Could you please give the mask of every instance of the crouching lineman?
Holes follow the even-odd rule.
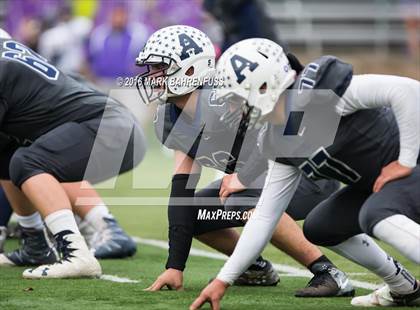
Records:
[[[106,205],[97,193],[88,182],[78,182],[74,183],[61,183],[70,199],[73,211],[80,219],[78,226],[90,249],[98,259],[117,258],[123,258],[131,256],[135,254],[137,250],[137,245],[118,224],[116,220],[110,212]],[[53,245],[48,241],[48,235],[44,231],[44,224],[39,213],[36,212],[28,216],[16,215],[18,225],[17,228],[20,231],[21,247],[11,252],[0,255],[0,266],[35,266],[55,262],[57,258],[53,249]],[[5,231],[12,211],[9,201],[5,195],[3,188],[0,188],[0,225],[3,226]],[[88,198],[95,204],[79,206],[75,204],[77,200],[84,197]],[[22,201],[11,198],[15,210],[19,210]],[[0,240],[0,254],[2,251],[6,234]],[[9,195],[13,189],[9,189]],[[4,230],[0,227],[0,233]],[[9,186],[6,182],[5,187]]]
[[[231,255],[239,237],[233,227],[243,226],[248,218],[207,220],[198,218],[200,213],[209,214],[220,211],[244,213],[254,210],[264,182],[267,160],[255,166],[255,147],[259,130],[243,128],[232,128],[227,125],[227,120],[219,121],[222,115],[227,116],[225,107],[214,107],[211,100],[211,89],[209,85],[194,84],[176,85],[178,81],[200,81],[214,73],[215,53],[209,38],[203,33],[195,28],[184,26],[171,26],[158,31],[151,36],[137,59],[137,64],[148,68],[139,78],[139,90],[145,102],[158,101],[165,103],[158,106],[155,122],[155,128],[158,138],[162,144],[175,151],[175,167],[168,210],[169,222],[169,255],[166,266],[166,270],[148,289],[154,291],[166,286],[176,289],[182,288],[182,275],[189,253],[193,236],[226,255]],[[272,238],[272,243],[278,248],[291,256],[314,273],[314,277],[306,288],[299,290],[295,295],[309,297],[344,296],[354,295],[354,290],[344,273],[338,270],[330,260],[322,254],[320,250],[305,239],[301,230],[289,215],[285,214],[280,221],[279,227]],[[337,189],[339,182],[313,182],[308,179],[303,179],[293,200],[290,214],[296,219],[304,218],[311,209]],[[277,273],[269,262],[260,257],[254,257],[257,261],[236,280],[235,284],[244,285],[276,285],[279,280]],[[209,185],[201,191],[195,191],[199,179],[202,165],[228,173],[226,177]],[[165,84],[149,87],[147,83],[152,82],[154,77],[167,79]]]
[[[77,191],[72,191],[73,197],[68,193],[68,187],[80,186],[79,182],[85,179],[94,182],[98,182],[130,170],[140,162],[144,154],[144,139],[142,131],[131,113],[115,100],[80,83],[58,70],[43,58],[22,44],[9,38],[1,38],[0,43],[0,124],[1,128],[0,171],[3,187],[13,207],[18,206],[15,212],[29,222],[40,223],[35,214],[37,210],[43,218],[47,227],[54,237],[60,258],[57,262],[40,266],[23,272],[24,278],[48,278],[93,277],[101,275],[101,268],[98,262],[88,248],[77,226],[71,207],[71,202]]]
[[[418,264],[420,260],[419,244],[420,200],[418,186],[420,182],[419,150],[420,102],[418,81],[402,77],[379,75],[353,75],[351,66],[331,56],[324,56],[312,62],[301,71],[298,66],[291,66],[281,47],[273,42],[263,39],[249,39],[234,45],[224,53],[218,64],[218,74],[230,82],[232,87],[218,89],[217,100],[245,109],[258,110],[263,117],[260,121],[267,122],[260,132],[259,145],[263,156],[269,159],[269,171],[265,186],[256,210],[245,227],[235,250],[214,281],[206,287],[190,307],[195,310],[208,300],[216,310],[226,289],[256,258],[269,240],[278,220],[287,207],[298,185],[302,174],[315,179],[326,178],[339,180],[348,185],[317,206],[308,216],[304,224],[305,236],[314,243],[328,247],[345,257],[365,267],[386,281],[386,286],[369,295],[353,298],[352,306],[420,306],[420,286],[418,281],[401,265],[383,251],[368,235],[373,236],[390,244],[411,260]],[[327,142],[320,142],[318,133],[331,134],[331,128],[323,126],[335,121],[337,133]],[[287,99],[290,115],[287,120],[283,101]],[[312,151],[309,156],[296,151]],[[293,90],[281,96],[288,87]],[[277,105],[281,113],[272,110]],[[306,89],[330,91],[313,92]],[[312,114],[305,119],[307,112]]]

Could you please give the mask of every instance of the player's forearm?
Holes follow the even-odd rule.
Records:
[[[218,279],[231,284],[255,261],[271,238],[273,232],[281,216],[286,209],[293,195],[299,180],[299,174],[291,167],[287,167],[281,171],[270,168],[265,186],[255,211],[246,225],[243,231],[239,241],[233,253],[217,276]],[[270,165],[272,168],[274,164],[272,161]]]
[[[391,107],[395,115],[400,133],[400,149],[399,160],[400,164],[409,167],[415,167],[420,147],[420,83],[415,80],[403,77],[387,75],[381,75],[369,74],[354,76],[350,85],[344,96],[344,100],[338,106],[339,110],[347,114],[363,109],[386,107]]]
[[[404,79],[400,86],[395,88],[393,93],[391,105],[397,121],[400,133],[400,146],[399,163],[407,167],[411,168],[416,166],[420,148],[420,83],[410,79]]]
[[[189,253],[193,237],[194,225],[196,218],[196,209],[193,203],[195,188],[199,179],[199,174],[175,174],[172,180],[171,194],[168,209],[169,235],[168,233],[169,243],[169,253],[166,268],[171,268],[179,270],[184,270]]]
[[[269,219],[258,214],[258,210],[255,211],[251,218],[245,226],[238,243],[234,251],[217,276],[218,279],[226,283],[232,285],[235,280],[255,261],[271,238],[274,229],[282,212],[279,207],[276,214],[272,214]]]

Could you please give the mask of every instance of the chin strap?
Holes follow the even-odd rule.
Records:
[[[238,130],[238,133],[244,136],[247,130],[258,129],[262,127],[259,121],[261,117],[261,110],[255,107],[251,107],[246,105],[241,108],[237,109],[234,111],[229,110],[222,114],[219,120],[229,128],[233,130]]]
[[[296,75],[299,75],[304,68],[304,64],[303,66],[302,64],[295,55],[291,53],[287,53],[286,57],[287,57],[292,68],[292,69],[296,71]]]

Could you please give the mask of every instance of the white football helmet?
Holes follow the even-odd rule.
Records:
[[[0,28],[0,39],[11,39],[11,36],[4,30]]]
[[[296,76],[296,72],[292,69],[288,59],[281,46],[270,40],[261,38],[245,39],[237,43],[224,52],[218,62],[216,77],[219,82],[219,86],[216,91],[215,97],[218,104],[221,105],[225,103],[242,107],[244,114],[254,119],[250,121],[255,122],[260,116],[264,116],[272,111],[281,94],[290,86],[294,83]]]
[[[180,96],[190,93],[204,83],[205,79],[213,76],[215,72],[215,50],[208,36],[198,29],[188,26],[178,25],[163,28],[153,33],[146,43],[143,49],[136,60],[137,66],[146,66],[146,72],[138,75],[136,80],[137,87],[143,100],[147,104],[151,102],[165,103],[167,97]]]

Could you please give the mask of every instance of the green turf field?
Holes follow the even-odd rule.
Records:
[[[190,257],[184,278],[185,292],[166,291],[154,293],[142,291],[163,271],[166,258],[166,250],[153,246],[140,244],[137,255],[131,259],[102,261],[103,273],[139,281],[138,283],[117,283],[98,279],[92,280],[21,280],[22,268],[0,268],[0,310],[26,309],[79,309],[186,309],[209,279],[215,276],[222,265],[223,260],[194,256]],[[293,297],[294,290],[305,285],[308,279],[300,277],[282,276],[281,282],[277,287],[261,288],[248,288],[232,287],[222,303],[223,309],[350,309],[350,298],[316,299],[298,299]],[[114,204],[118,197],[167,197],[168,189],[149,189],[163,182],[169,182],[172,166],[170,158],[164,157],[156,147],[152,147],[143,164],[138,170],[139,176],[135,177],[137,185],[150,188],[141,190],[131,190],[132,175],[128,174],[118,180],[116,190],[100,190],[108,202]],[[147,239],[166,240],[167,231],[166,207],[147,205],[140,206],[112,205],[112,211],[122,225],[131,235]],[[349,273],[352,279],[372,283],[381,283],[376,276],[326,250],[325,251],[340,268]],[[263,255],[275,263],[299,267],[294,261],[269,245]],[[408,262],[389,247],[385,247],[397,258],[420,278],[420,267]],[[17,246],[16,241],[11,240],[5,246],[10,250]],[[193,247],[209,251],[213,251],[195,241]],[[202,180],[202,184],[214,177],[211,173],[206,173]],[[357,294],[365,294],[369,291],[364,289],[357,289]],[[209,309],[208,305],[204,308]]]

